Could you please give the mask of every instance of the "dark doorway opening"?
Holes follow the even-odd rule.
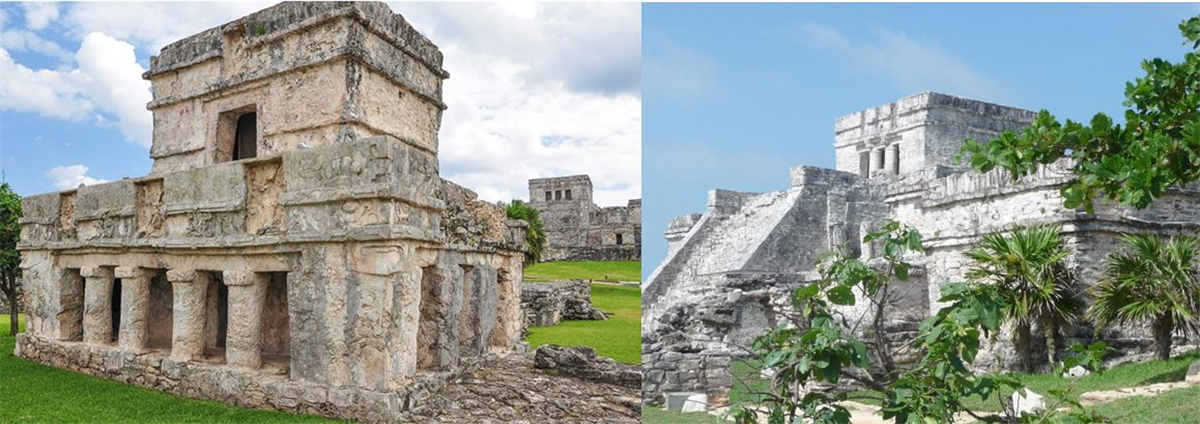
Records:
[[[118,340],[120,328],[121,316],[121,305],[122,283],[120,279],[115,279],[113,282],[111,300],[111,337],[110,341],[115,342]]]

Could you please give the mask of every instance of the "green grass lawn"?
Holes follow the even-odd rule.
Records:
[[[1077,395],[1091,391],[1110,390],[1165,382],[1182,381],[1190,364],[1200,358],[1200,349],[1165,361],[1154,361],[1127,364],[1115,367],[1099,374],[1092,374],[1077,381],[1073,392]],[[767,388],[767,382],[758,378],[756,369],[744,362],[734,362],[732,369],[733,373],[748,379],[749,388],[736,382],[730,392],[730,398],[732,402],[754,401],[756,397],[749,393]],[[1015,377],[1034,392],[1044,395],[1051,389],[1067,389],[1071,384],[1070,380],[1051,374],[1014,374]],[[987,411],[996,412],[1002,409],[996,397],[990,397],[986,402],[976,396],[965,400],[964,405],[975,411]],[[1166,409],[1158,412],[1167,416],[1177,413],[1187,413],[1192,418],[1189,422],[1200,423],[1200,414],[1196,414],[1197,407],[1164,403],[1160,406]],[[854,399],[859,402],[879,405],[877,401],[862,399]],[[1003,390],[1003,399],[1010,398],[1012,390]],[[868,391],[860,391],[864,395],[873,395]],[[1110,405],[1104,404],[1102,410],[1109,409]],[[1120,419],[1114,422],[1125,422]]]
[[[644,424],[727,424],[719,417],[711,414],[698,412],[688,413],[683,413],[668,411],[658,407],[650,406],[644,406],[641,411],[641,422]]]
[[[544,262],[527,266],[524,270],[524,280],[531,282],[559,281],[579,279],[584,280],[641,281],[641,263],[637,261],[560,261],[558,262]]]
[[[1200,385],[1186,388],[1173,390],[1151,397],[1132,397],[1094,406],[1093,410],[1109,418],[1115,423],[1146,424],[1191,424],[1200,423]],[[1072,422],[1067,419],[1064,424]]]
[[[7,335],[10,318],[5,313],[0,321],[0,374],[0,423],[347,423],[308,415],[299,415],[280,412],[243,409],[215,402],[191,399],[51,367],[13,357],[15,337]]]
[[[595,348],[599,355],[612,358],[620,362],[632,364],[640,364],[640,349],[641,297],[640,288],[636,286],[622,286],[596,283],[591,285],[592,304],[603,311],[613,314],[605,321],[564,321],[552,327],[531,327],[527,340],[533,349],[546,344],[553,344],[565,346],[589,346]]]

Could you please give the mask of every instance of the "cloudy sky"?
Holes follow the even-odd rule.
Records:
[[[1188,51],[1176,27],[1181,20],[1200,12],[1197,4],[646,4],[643,9],[644,131],[643,274],[649,275],[667,254],[662,232],[669,217],[705,211],[707,190],[718,188],[758,192],[787,189],[789,167],[801,165],[834,167],[833,122],[838,117],[924,91],[939,91],[1036,110],[1047,109],[1061,117],[1087,121],[1099,110],[1121,117],[1124,83],[1142,74],[1139,65],[1143,58],[1163,57],[1177,62]]]
[[[640,6],[636,4],[425,4],[391,3],[392,9],[401,14],[442,49],[451,78],[445,82],[444,100],[449,107],[442,120],[440,160],[443,176],[477,191],[483,198],[494,201],[527,198],[526,179],[584,173],[591,175],[600,205],[624,205],[627,199],[641,197],[641,139]],[[150,98],[149,83],[140,79],[150,57],[168,43],[266,7],[270,3],[0,3],[0,160],[6,178],[19,194],[27,195],[147,174],[150,168],[151,115],[144,107]]]

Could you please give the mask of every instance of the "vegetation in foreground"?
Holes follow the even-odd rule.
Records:
[[[559,261],[557,262],[546,262],[527,265],[524,270],[524,280],[532,282],[575,280],[633,281],[641,281],[641,262],[637,261]]]
[[[598,355],[608,357],[620,362],[639,365],[641,356],[640,350],[641,298],[640,288],[635,286],[622,286],[603,284],[591,284],[592,305],[612,315],[605,321],[564,321],[552,327],[532,327],[526,340],[534,350],[542,345],[551,344],[566,346],[590,346],[597,350]]]
[[[211,401],[186,398],[105,379],[68,371],[13,357],[15,336],[3,335],[0,340],[0,421],[6,423],[350,423],[309,415],[300,415],[274,411],[243,409]],[[9,325],[9,316],[0,316],[0,328]],[[24,328],[24,319],[19,325]]]

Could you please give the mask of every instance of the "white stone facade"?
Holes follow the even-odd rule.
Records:
[[[858,241],[888,218],[914,227],[923,234],[926,253],[910,258],[915,266],[912,281],[899,288],[902,296],[890,337],[901,338],[914,333],[915,323],[938,309],[939,284],[964,280],[965,252],[987,233],[1023,225],[1050,223],[1060,225],[1071,252],[1070,266],[1085,286],[1096,282],[1108,254],[1120,248],[1118,238],[1122,233],[1141,232],[1169,235],[1192,233],[1200,229],[1200,191],[1194,186],[1170,191],[1146,210],[1139,211],[1103,202],[1093,214],[1063,208],[1060,187],[1069,180],[1069,171],[1061,162],[1041,169],[1034,175],[1015,182],[1001,170],[982,174],[954,164],[952,159],[967,137],[985,141],[1005,130],[1025,127],[1034,119],[1034,112],[936,93],[923,93],[837,119],[835,126],[836,170],[807,167],[792,168],[790,189],[771,193],[710,192],[707,211],[674,219],[666,232],[669,254],[644,285],[643,343],[644,395],[647,401],[661,401],[662,392],[698,391],[720,400],[731,383],[727,363],[741,354],[733,345],[744,345],[764,328],[775,323],[773,315],[794,288],[813,278],[817,256],[843,244],[852,254],[869,256],[873,248]],[[1101,337],[1123,357],[1149,351],[1151,333],[1134,328],[1115,327],[1102,330]],[[1005,342],[981,355],[978,366],[1005,367],[1015,362]],[[1068,330],[1060,349],[1073,341],[1089,341],[1094,330],[1086,325]]]

